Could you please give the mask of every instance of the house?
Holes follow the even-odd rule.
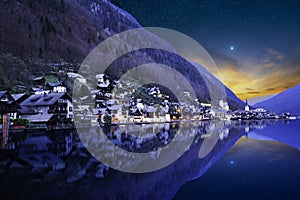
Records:
[[[114,105],[110,106],[107,106],[107,108],[99,110],[98,112],[101,114],[101,118],[102,122],[106,121],[104,119],[105,115],[108,115],[112,117],[112,122],[119,122],[120,119],[123,118],[122,113],[122,105]]]
[[[227,102],[223,100],[219,100],[219,107],[227,111],[231,110],[230,109],[229,106]]]
[[[190,97],[190,93],[186,91],[183,92],[183,93],[185,97]]]
[[[46,94],[50,93],[50,90],[46,90],[42,87],[35,87],[31,88],[31,94],[41,94],[48,93]]]
[[[14,99],[17,104],[20,105],[23,101],[29,97],[30,96],[25,93],[21,93],[23,94],[11,94],[11,95]],[[20,118],[19,117],[19,112],[17,112],[12,114],[11,113],[11,117],[14,119]]]
[[[172,120],[176,120],[180,119],[181,115],[181,111],[180,106],[178,103],[171,103],[169,106],[169,113]]]
[[[70,72],[67,73],[68,77],[69,78],[76,79],[78,81],[84,84],[86,84],[86,79],[81,75],[76,73]]]
[[[213,107],[210,112],[213,118],[218,119],[227,119],[227,111],[225,109]]]
[[[37,113],[39,114],[35,114],[23,115],[21,117],[22,119],[26,119],[30,122],[30,126],[36,128],[50,128],[55,126],[59,119],[53,114],[49,114]]]
[[[17,112],[18,106],[18,104],[13,97],[13,96],[6,91],[0,91],[0,114],[8,114],[12,116],[13,115]]]
[[[100,83],[109,82],[109,76],[104,74],[98,74],[97,73],[96,78],[99,84]]]
[[[109,80],[107,80],[107,81],[102,83],[102,82],[97,84],[97,89],[101,91],[103,93],[110,93],[112,88],[111,87]]]
[[[80,121],[80,125],[83,126],[89,126],[91,125],[91,121],[94,121],[97,117],[95,113],[97,113],[91,109],[90,105],[77,105],[74,110],[75,110],[76,114],[75,116],[74,116],[77,122]],[[94,109],[97,110],[99,109]]]
[[[39,77],[35,77],[33,80],[34,85],[37,86],[45,86],[46,79],[44,77],[40,76]]]
[[[159,87],[152,87],[147,89],[148,95],[150,95],[154,97],[156,97],[161,94]]]
[[[58,93],[63,93],[67,92],[67,87],[61,82],[48,82],[46,86],[51,92]]]
[[[107,93],[111,93],[111,92],[115,85],[115,83],[113,80],[112,83],[109,79],[109,76],[108,76],[104,74],[99,74],[97,75],[96,76],[97,82],[98,82],[97,86],[97,90],[101,90],[99,91],[103,93],[103,94]]]
[[[104,80],[105,74],[97,74],[96,77],[97,81],[100,82],[104,82]]]
[[[48,94],[36,94],[32,95],[25,100],[20,104],[21,108],[20,112],[23,118],[25,118],[29,120],[31,124],[35,124],[47,126],[48,128],[70,124],[73,120],[73,107],[71,97],[66,93],[50,93]]]
[[[157,111],[158,109],[152,106],[147,106],[145,110],[146,116],[149,118],[157,118],[158,116],[158,112]]]

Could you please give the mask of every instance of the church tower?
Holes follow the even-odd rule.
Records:
[[[250,111],[250,108],[248,104],[248,100],[246,98],[245,107],[245,111]]]

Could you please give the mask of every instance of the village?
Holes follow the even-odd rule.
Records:
[[[116,124],[139,123],[163,123],[179,121],[232,120],[250,120],[273,119],[292,119],[288,112],[280,114],[268,111],[262,108],[251,109],[246,99],[244,110],[231,111],[226,100],[219,100],[219,105],[213,105],[208,102],[201,102],[197,99],[190,99],[192,103],[182,102],[178,103],[174,98],[162,91],[160,87],[156,85],[150,85],[137,90],[134,83],[117,80],[111,80],[109,76],[105,74],[96,74],[97,88],[88,89],[89,94],[80,98],[72,99],[66,86],[63,81],[51,82],[47,82],[43,76],[34,77],[33,82],[34,87],[31,88],[31,94],[24,93],[16,94],[11,94],[7,91],[0,91],[0,107],[2,122],[2,130],[9,129],[15,129],[14,131],[27,128],[34,129],[42,129],[53,130],[74,128],[74,121],[80,122],[79,126],[89,126],[93,124]],[[67,77],[79,80],[83,85],[87,81],[77,73],[69,72]],[[182,94],[186,99],[190,98],[190,93],[183,91]],[[85,103],[88,98],[92,99],[90,104]]]
[[[243,130],[243,134],[247,135],[251,129],[262,129],[272,122],[264,119],[290,119],[288,112],[281,115],[261,109],[251,109],[246,100],[244,110],[231,111],[227,102],[223,100],[219,100],[219,105],[212,105],[208,102],[201,102],[197,99],[190,99],[191,104],[183,102],[177,103],[172,96],[156,85],[149,85],[137,90],[134,82],[128,82],[117,80],[111,80],[107,74],[97,74],[95,78],[97,82],[96,88],[90,88],[79,98],[72,99],[64,81],[49,82],[42,76],[34,77],[31,93],[11,94],[7,91],[0,91],[0,108],[2,119],[2,128],[1,149],[5,151],[15,151],[19,154],[15,160],[8,159],[0,162],[0,174],[6,170],[16,170],[20,173],[32,176],[37,180],[49,180],[56,179],[64,183],[72,183],[80,180],[105,177],[109,171],[108,167],[89,155],[88,151],[82,141],[91,141],[90,145],[105,147],[103,139],[98,137],[98,133],[101,129],[113,144],[130,152],[144,153],[153,151],[153,157],[158,158],[161,152],[157,150],[174,140],[181,144],[193,138],[195,144],[206,138],[213,138],[221,141],[227,139],[231,129]],[[86,80],[78,74],[72,72],[68,74],[69,78],[77,79],[85,86]],[[74,128],[77,121],[76,128],[86,130],[91,133],[79,136]],[[74,170],[74,158],[80,159],[80,170]],[[189,92],[182,92],[186,99],[191,98]],[[130,165],[129,159],[126,163],[118,161],[121,166]],[[120,156],[116,152],[112,155],[104,154],[101,156]],[[97,130],[96,125],[102,125]]]

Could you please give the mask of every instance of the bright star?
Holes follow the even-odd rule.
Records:
[[[235,49],[234,46],[230,46],[230,50],[233,51]]]

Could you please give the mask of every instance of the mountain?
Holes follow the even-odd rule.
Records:
[[[11,90],[11,92],[17,92],[16,85],[26,86],[28,91],[32,86],[32,80],[35,76],[51,74],[52,71],[58,71],[53,64],[65,63],[78,66],[93,48],[107,38],[119,32],[134,28],[141,27],[138,23],[132,16],[105,0],[5,0],[0,1],[0,28],[1,32],[0,37],[0,90]]]
[[[106,39],[118,33],[135,28],[141,27],[137,21],[128,13],[106,0],[15,0],[2,0],[0,3],[1,8],[0,11],[1,20],[0,27],[1,31],[0,38],[0,88],[10,88],[19,83],[29,83],[33,75],[48,74],[51,68],[51,63],[69,63],[80,64],[93,48]],[[197,71],[194,65],[176,54],[164,51],[149,49],[141,49],[122,56],[113,63],[106,72],[112,77],[119,78],[127,71],[138,65],[155,62],[170,66],[180,72],[190,83],[194,89],[198,98],[203,102],[210,101],[208,87],[203,78]],[[234,110],[239,109],[243,107],[243,102],[233,94],[227,87],[225,90],[230,108]],[[209,81],[216,89],[220,88],[220,82],[207,71],[206,76],[209,77]],[[150,40],[145,40],[137,36],[136,41],[146,43],[153,42],[153,38]],[[155,42],[163,43],[167,46],[169,45],[156,36],[153,36]],[[108,49],[109,52],[117,53],[118,49]],[[160,78],[164,78],[165,74],[159,74]]]
[[[248,101],[249,105],[253,106],[253,105],[267,100],[275,96],[277,94],[272,94],[270,95],[260,96],[248,99]]]
[[[0,34],[1,42],[1,52],[8,52],[21,58],[39,58],[51,62],[64,60],[70,62],[81,62],[85,57],[95,46],[108,37],[125,30],[136,28],[140,26],[136,20],[127,13],[112,4],[106,0],[12,0],[0,1],[0,11],[1,21],[0,25],[1,35]]]
[[[254,107],[261,107],[271,111],[275,111],[280,113],[285,112],[289,112],[293,114],[300,114],[300,103],[299,105],[300,97],[300,83],[297,83],[299,84],[295,86],[286,90],[267,100],[256,104],[255,103]]]

